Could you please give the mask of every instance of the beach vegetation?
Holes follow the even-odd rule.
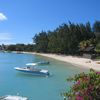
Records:
[[[90,46],[95,46],[96,44],[96,39],[91,39],[87,40],[84,40],[79,43],[79,46],[80,50],[83,50]]]
[[[82,54],[86,48],[91,46],[95,47],[94,51],[99,54],[100,54],[100,21],[95,21],[93,25],[91,26],[92,25],[88,22],[85,24],[81,23],[77,24],[78,23],[73,23],[69,21],[69,23],[64,23],[61,25],[60,25],[55,29],[51,31],[50,30],[48,31],[42,31],[36,34],[32,39],[33,39],[33,43],[36,43],[34,44],[20,44],[10,45],[2,46],[2,48],[8,51],[26,51],[46,53],[51,53],[71,55],[82,55]]]
[[[35,50],[38,52],[47,52],[48,41],[48,37],[46,32],[43,31],[38,34],[39,35],[36,34],[33,39],[36,44]]]
[[[32,44],[13,44],[9,45],[5,45],[5,49],[3,50],[10,51],[27,51],[31,52],[34,51],[34,45]]]
[[[96,38],[96,36],[97,28],[96,28],[99,24],[96,22],[95,22],[93,27],[91,26],[89,22],[88,22],[85,24],[79,23],[81,24],[77,24],[69,22],[68,24],[66,23],[63,24],[58,27],[53,31],[50,31],[37,33],[33,39],[33,42],[35,39],[36,47],[36,51],[39,52],[58,53],[56,54],[69,54],[73,55],[80,54],[80,50],[84,49],[89,46],[94,45],[92,46],[96,46],[97,40],[98,35]],[[45,36],[44,34],[45,32]],[[44,49],[45,47],[45,51]]]

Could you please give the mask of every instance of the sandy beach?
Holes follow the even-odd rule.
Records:
[[[90,60],[92,59],[83,58],[75,56],[69,56],[63,55],[51,54],[37,53],[29,52],[31,53],[27,52],[23,52],[26,53],[31,54],[40,55],[46,57],[52,58],[60,61],[67,62],[79,67],[79,66],[82,67],[89,69],[90,68],[97,70],[100,70],[100,60],[98,61]],[[99,65],[98,63],[99,61]]]

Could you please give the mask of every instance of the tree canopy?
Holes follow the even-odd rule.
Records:
[[[79,46],[82,41],[88,41],[96,39],[95,32],[94,33],[93,29],[97,30],[95,28],[95,23],[97,22],[95,22],[93,27],[92,28],[89,22],[88,22],[85,24],[75,24],[70,22],[67,24],[65,23],[56,28],[54,31],[50,31],[46,32],[43,31],[35,35],[36,36],[32,39],[35,41],[36,45],[36,51],[39,52],[45,52],[54,53],[69,54],[75,54],[79,53],[80,47],[81,46]],[[96,43],[92,42],[89,44],[94,43],[94,44]],[[96,26],[97,27],[99,24],[96,25]]]

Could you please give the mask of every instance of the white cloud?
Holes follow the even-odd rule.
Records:
[[[7,17],[2,13],[0,13],[0,21],[8,20],[7,19]]]

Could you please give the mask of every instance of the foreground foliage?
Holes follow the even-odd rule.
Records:
[[[67,79],[67,81],[73,81],[74,83],[72,87],[71,86],[71,90],[65,93],[63,93],[64,99],[67,100],[100,100],[100,72],[97,72],[91,69],[90,68],[90,72],[87,74],[84,73],[84,72],[80,74],[74,76],[76,77]]]

